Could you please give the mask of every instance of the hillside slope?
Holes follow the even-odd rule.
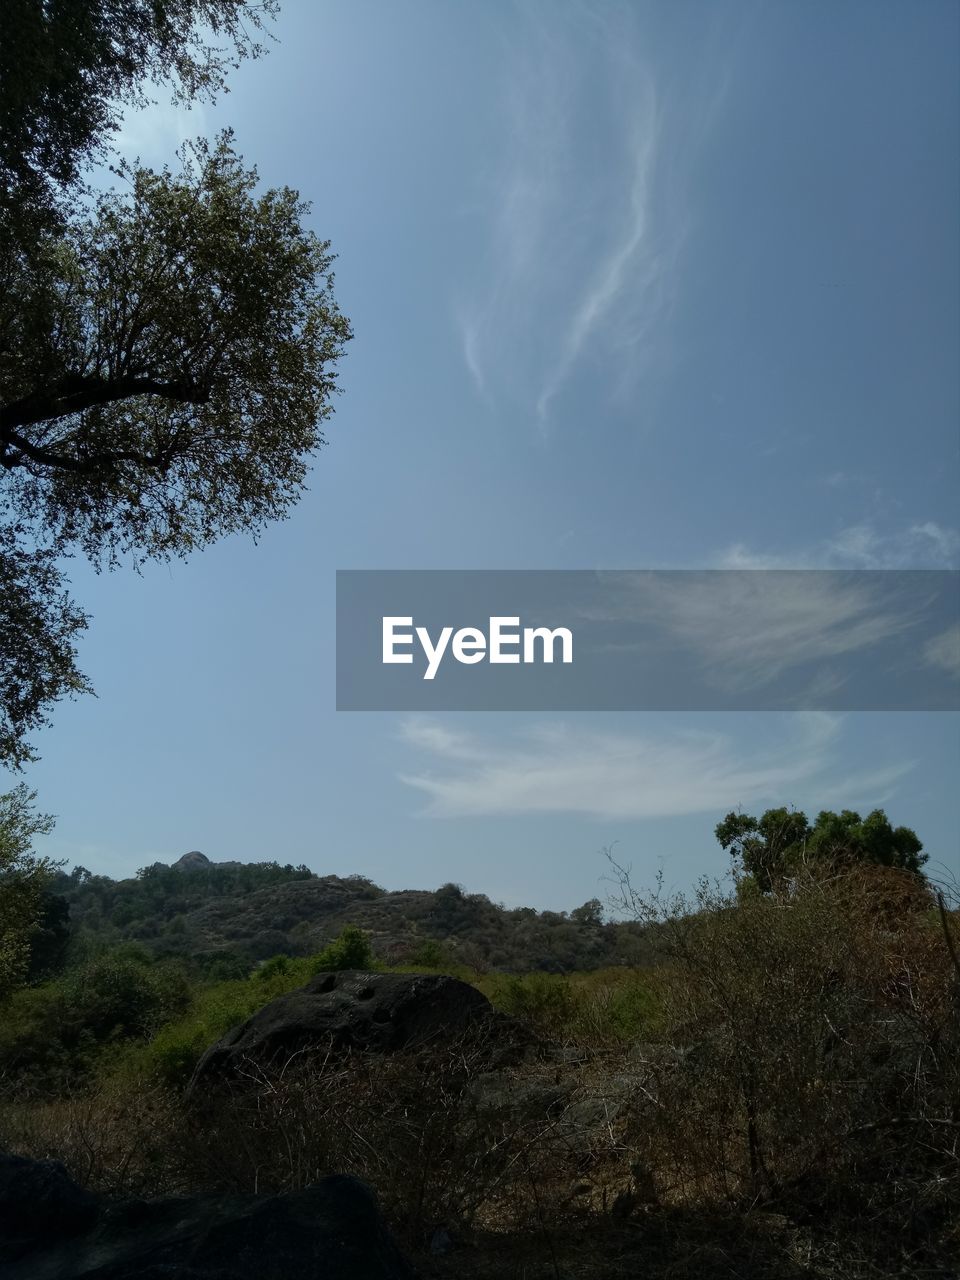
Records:
[[[432,955],[482,969],[568,971],[639,962],[650,949],[643,931],[634,925],[603,921],[601,905],[596,899],[568,913],[504,908],[481,894],[469,894],[453,883],[436,889],[387,891],[361,876],[318,876],[307,868],[274,863],[214,863],[195,850],[170,866],[158,863],[142,869],[135,878],[117,881],[80,869],[56,879],[50,915],[69,928],[69,948],[75,952],[123,942],[138,942],[157,955],[183,958],[195,969],[225,976],[277,954],[306,955],[317,952],[350,923],[369,931],[376,955],[392,963],[421,960]]]

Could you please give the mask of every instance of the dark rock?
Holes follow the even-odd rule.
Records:
[[[347,971],[320,974],[303,987],[274,999],[241,1025],[231,1030],[205,1053],[198,1066],[193,1083],[236,1075],[246,1062],[264,1064],[288,1059],[293,1053],[309,1048],[387,1052],[451,1043],[470,1028],[495,1030],[498,1018],[485,996],[469,984],[448,976]]]
[[[88,1229],[96,1219],[99,1211],[96,1197],[76,1185],[68,1176],[62,1164],[51,1160],[36,1161],[0,1153],[0,1240],[10,1239],[21,1233],[45,1233],[52,1231],[60,1236],[67,1237]]]
[[[230,1195],[111,1203],[79,1190],[57,1164],[0,1157],[0,1279],[5,1280],[294,1280],[413,1280],[414,1274],[391,1240],[369,1189],[353,1178],[332,1176],[303,1191],[276,1196]],[[46,1218],[41,1212],[22,1214],[24,1195],[33,1186],[54,1209]],[[60,1212],[64,1205],[83,1205],[84,1218]]]
[[[175,869],[188,870],[194,870],[213,866],[214,865],[206,855],[199,851],[192,851],[185,854],[172,864]]]

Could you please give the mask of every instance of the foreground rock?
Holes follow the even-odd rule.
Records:
[[[470,1030],[508,1041],[507,1020],[499,1018],[484,995],[468,984],[448,976],[347,971],[321,974],[303,987],[275,999],[211,1047],[199,1063],[193,1083],[239,1075],[252,1061],[262,1065],[287,1061],[291,1055],[308,1048],[386,1052],[451,1044]]]
[[[232,1195],[110,1202],[77,1188],[58,1163],[0,1155],[0,1278],[6,1280],[413,1280],[414,1274],[395,1247],[380,1216],[372,1193],[359,1180],[331,1176],[304,1191],[274,1196]]]

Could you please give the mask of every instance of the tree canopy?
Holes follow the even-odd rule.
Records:
[[[23,979],[29,965],[31,935],[40,923],[44,908],[44,892],[54,871],[54,864],[32,852],[35,836],[46,834],[53,828],[53,817],[37,813],[35,806],[36,793],[29,790],[25,783],[0,796],[0,1000]]]
[[[179,99],[210,97],[225,86],[226,70],[262,50],[256,39],[278,8],[274,0],[162,0],[4,0],[0,46],[0,180],[6,207],[18,206],[21,217],[39,205],[49,212],[90,163],[104,158],[125,108],[149,101],[145,86],[167,84]]]
[[[784,807],[767,810],[759,817],[731,811],[716,827],[715,834],[722,847],[731,851],[743,870],[763,893],[783,886],[804,863],[841,868],[861,862],[919,873],[927,858],[922,843],[912,829],[904,826],[893,828],[883,809],[872,810],[864,819],[855,810],[821,811],[811,825],[805,813]]]
[[[79,551],[99,566],[184,555],[228,533],[259,530],[286,515],[304,491],[311,456],[324,444],[322,426],[332,411],[337,362],[352,333],[334,298],[331,247],[305,225],[309,207],[292,189],[259,190],[257,172],[236,154],[231,133],[184,147],[174,168],[124,163],[113,169],[122,187],[94,195],[82,186],[84,167],[104,156],[124,103],[144,101],[144,84],[168,81],[185,97],[216,91],[230,62],[259,50],[251,38],[275,6],[227,0],[74,0],[70,5],[17,0],[5,11],[0,100],[2,203],[0,207],[0,650],[0,761],[17,768],[33,757],[26,737],[46,722],[52,702],[90,687],[77,666],[75,642],[88,620],[66,593],[63,559]]]

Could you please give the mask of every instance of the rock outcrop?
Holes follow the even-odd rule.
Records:
[[[214,865],[208,857],[201,852],[195,850],[184,854],[172,864],[173,868],[183,870],[197,870],[211,867]]]
[[[276,998],[210,1048],[199,1063],[193,1084],[238,1075],[245,1063],[256,1062],[263,1065],[288,1059],[293,1054],[316,1045],[317,1049],[389,1052],[451,1043],[471,1029],[494,1036],[501,1023],[505,1029],[509,1020],[499,1018],[484,995],[471,985],[444,975],[398,974],[355,971],[321,973],[303,987]]]
[[[13,1280],[294,1280],[414,1280],[414,1273],[392,1242],[369,1188],[352,1177],[332,1176],[302,1191],[272,1196],[238,1195],[182,1197],[148,1201],[110,1201],[87,1193],[71,1181],[60,1164],[0,1154],[0,1278]]]

